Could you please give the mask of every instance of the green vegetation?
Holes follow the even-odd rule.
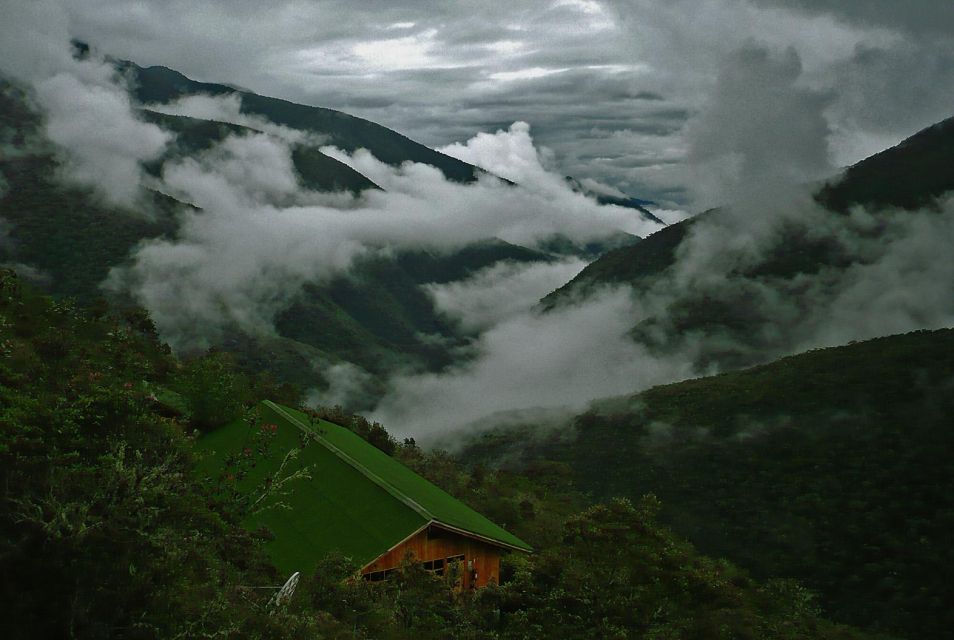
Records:
[[[321,382],[321,374],[314,371],[314,363],[353,362],[378,377],[398,366],[437,370],[451,363],[451,350],[466,340],[462,330],[435,309],[432,299],[419,288],[422,283],[456,281],[500,261],[527,262],[551,260],[553,256],[490,238],[453,252],[409,251],[393,256],[373,256],[360,260],[348,274],[321,284],[308,284],[275,320],[278,336],[254,336],[232,329],[221,344],[243,365],[255,371],[267,369],[279,379],[309,387]],[[134,248],[142,241],[177,234],[180,210],[188,206],[160,193],[151,193],[146,212],[130,211],[107,205],[91,191],[67,186],[57,179],[59,160],[40,135],[41,119],[15,87],[2,84],[0,94],[0,137],[16,143],[20,151],[0,160],[0,221],[0,263],[28,265],[40,283],[57,296],[72,297],[86,305],[105,293],[99,288],[112,267],[125,264]],[[177,134],[174,142],[164,156],[145,168],[158,175],[164,163],[207,150],[230,134],[246,134],[252,130],[236,125],[142,111],[141,116]],[[293,147],[293,161],[303,185],[316,190],[346,189],[356,193],[377,186],[347,166],[304,144]],[[143,100],[159,100],[149,91],[165,91],[180,81],[195,89],[190,80],[156,70],[144,75],[138,89]],[[369,398],[381,393],[379,378],[369,385]],[[159,85],[150,84],[157,73]]]
[[[89,638],[198,636],[222,629],[259,628],[264,636],[280,627],[262,610],[251,609],[240,584],[270,584],[276,579],[253,538],[206,507],[207,499],[191,479],[191,457],[181,424],[161,415],[160,405],[150,390],[174,380],[179,366],[155,337],[112,315],[84,313],[68,301],[57,302],[25,292],[11,271],[0,271],[0,591],[5,604],[1,625],[4,638],[67,637]]]
[[[932,206],[938,197],[954,189],[954,178],[949,168],[954,152],[954,117],[926,129],[897,145],[862,161],[846,170],[842,176],[827,183],[816,193],[815,199],[836,214],[845,214],[854,206],[863,206],[873,210],[895,207],[909,209]],[[625,283],[641,290],[675,263],[676,250],[693,226],[704,216],[719,216],[719,210],[710,210],[693,218],[668,227],[633,245],[610,251],[592,263],[573,280],[542,300],[542,308],[551,309],[563,301],[581,298],[603,285]],[[837,265],[843,257],[832,243],[818,238],[810,239],[801,234],[785,233],[766,263],[755,267],[750,275],[790,278],[800,273],[813,273],[824,265]],[[691,313],[684,313],[689,325],[710,330],[720,326],[719,318],[705,318],[705,304],[690,300]]]
[[[244,524],[253,531],[265,526],[272,534],[264,547],[276,566],[287,573],[299,570],[310,572],[321,558],[336,550],[362,566],[432,521],[458,527],[514,547],[530,550],[525,543],[430,483],[347,428],[265,400],[246,419],[238,419],[200,438],[196,450],[205,453],[199,471],[219,483],[217,489],[232,499],[255,492],[269,478],[270,494],[257,497],[256,512],[249,514]]]
[[[83,638],[496,638],[605,637],[845,639],[871,637],[821,619],[809,593],[789,582],[756,582],[728,563],[706,559],[655,522],[656,502],[649,497],[634,505],[618,501],[581,511],[581,500],[561,465],[541,463],[520,474],[477,467],[467,472],[445,453],[424,453],[409,441],[394,447],[395,455],[444,489],[534,544],[541,553],[507,561],[502,586],[456,595],[450,581],[429,574],[410,559],[391,581],[376,585],[353,577],[355,561],[332,553],[304,576],[295,595],[283,605],[269,603],[284,578],[265,557],[269,531],[249,532],[239,524],[263,506],[260,496],[286,495],[301,478],[251,469],[260,449],[274,446],[268,435],[249,441],[254,451],[237,483],[253,483],[260,472],[265,482],[248,492],[225,492],[214,483],[200,483],[193,434],[205,421],[195,400],[207,391],[210,371],[230,378],[221,390],[223,407],[250,407],[266,396],[294,404],[293,394],[259,377],[228,370],[221,354],[203,356],[211,362],[178,362],[157,339],[148,319],[140,313],[114,314],[101,305],[89,312],[27,291],[11,271],[2,271],[0,279],[0,592],[5,604],[0,630],[4,638],[66,637]],[[205,439],[227,432],[213,428]],[[341,441],[353,436],[335,431]]]
[[[580,489],[599,499],[655,493],[663,501],[662,519],[708,554],[728,558],[761,578],[790,577],[820,592],[825,611],[835,619],[918,638],[943,638],[954,623],[949,605],[954,599],[954,554],[949,539],[954,520],[954,422],[954,330],[915,333],[805,353],[756,368],[659,387],[628,398],[609,401],[576,419],[573,433],[529,444],[517,434],[507,433],[484,437],[463,454],[466,459],[489,462],[520,450],[525,460],[545,459],[566,462],[573,470]]]
[[[470,336],[438,313],[419,284],[457,280],[498,261],[548,261],[549,255],[491,240],[448,255],[423,252],[365,258],[345,277],[309,286],[275,319],[280,336],[225,335],[224,349],[179,361],[162,342],[147,315],[134,307],[112,311],[97,289],[111,267],[122,264],[139,241],[176,234],[183,203],[151,193],[150,217],[108,206],[90,192],[55,181],[60,160],[38,134],[41,121],[15,87],[1,85],[0,141],[15,151],[0,159],[0,262],[18,264],[56,298],[31,293],[9,269],[0,271],[0,591],[5,605],[2,637],[218,637],[529,638],[543,637],[760,638],[860,638],[883,632],[928,639],[946,637],[953,622],[954,553],[948,541],[954,521],[954,436],[954,331],[924,332],[805,354],[751,370],[669,385],[605,404],[577,418],[572,432],[537,439],[515,432],[491,434],[466,451],[467,469],[446,452],[422,452],[411,439],[397,444],[381,426],[330,408],[314,414],[306,429],[264,430],[254,407],[265,398],[296,407],[298,390],[252,372],[268,369],[279,379],[314,385],[314,363],[348,361],[380,376],[398,364],[438,371]],[[341,481],[304,494],[311,468],[335,462],[308,437],[310,429],[346,444],[362,436],[378,448],[374,465],[384,468],[392,456],[539,551],[506,561],[503,586],[461,595],[410,560],[390,583],[374,586],[353,577],[367,546],[359,535],[338,544],[337,531],[310,510],[316,500],[385,509],[387,491],[340,495]],[[854,205],[920,207],[954,186],[948,169],[954,121],[947,121],[848,170],[842,180],[824,187],[816,198],[839,215]],[[365,146],[385,162],[427,161],[456,181],[474,180],[475,169],[357,117],[240,92],[244,112],[326,135],[346,151]],[[693,220],[607,254],[543,303],[544,309],[609,282],[645,286],[667,271]],[[679,335],[706,326],[745,336],[755,320],[743,292],[727,290],[722,297],[690,296],[673,305],[664,322]],[[745,276],[783,278],[840,262],[837,246],[789,234],[789,245]],[[358,192],[376,185],[312,147],[297,146],[292,156],[304,185]],[[235,89],[192,81],[169,69],[127,66],[143,102],[165,101],[196,92],[222,95]],[[145,113],[179,136],[164,161],[198,152],[244,127]],[[308,565],[298,595],[281,608],[269,604],[270,589],[303,563]],[[296,543],[315,545],[341,552],[303,558]],[[651,320],[633,331],[642,340],[661,333]],[[383,515],[382,522],[421,519],[407,510]],[[493,468],[505,453],[522,461],[512,469]],[[867,634],[822,619],[822,614],[869,629]]]
[[[700,216],[665,227],[638,243],[618,248],[608,252],[588,265],[571,281],[547,296],[541,302],[541,307],[546,310],[554,309],[561,301],[584,297],[600,286],[616,284],[630,284],[639,288],[643,288],[673,264],[675,260],[675,251]]]
[[[306,285],[298,296],[276,319],[276,325],[281,335],[319,350],[334,359],[339,359],[354,363],[375,374],[384,374],[397,366],[411,364],[419,368],[436,370],[451,363],[451,347],[463,345],[464,337],[460,329],[436,310],[433,301],[419,286],[424,283],[457,281],[481,269],[503,261],[519,262],[548,261],[550,256],[498,240],[488,240],[448,254],[423,251],[403,252],[393,257],[369,257],[358,260],[346,276],[337,277],[321,285]],[[307,374],[312,381],[315,376],[308,370],[299,370],[298,375]]]
[[[840,180],[830,181],[818,194],[818,201],[834,211],[846,212],[854,205],[894,206],[909,209],[932,206],[934,199],[954,189],[954,181],[949,170],[950,160],[954,153],[954,118],[949,118],[918,133],[894,147],[881,152],[849,168]]]
[[[149,193],[152,216],[126,211],[107,205],[86,189],[65,186],[56,178],[60,164],[53,149],[40,136],[41,117],[29,107],[28,98],[16,87],[0,80],[0,141],[10,144],[13,151],[0,154],[0,217],[5,237],[0,237],[0,261],[28,265],[51,292],[89,302],[100,295],[99,284],[104,281],[111,267],[123,263],[133,248],[142,240],[173,233],[176,227],[175,212],[180,203],[162,194]]]

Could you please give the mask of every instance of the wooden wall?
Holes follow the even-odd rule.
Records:
[[[383,576],[379,572],[398,568],[407,554],[412,554],[415,561],[423,563],[444,560],[446,568],[448,558],[463,556],[463,560],[460,565],[461,589],[471,589],[483,587],[489,583],[499,581],[500,548],[435,526],[431,526],[417,534],[365,567],[362,571],[363,575],[375,574],[370,579],[379,579]]]

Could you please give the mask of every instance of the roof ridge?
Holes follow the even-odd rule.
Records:
[[[291,414],[283,407],[269,400],[262,400],[264,404],[277,413],[317,439],[322,445],[391,495],[423,517],[432,521],[441,521],[431,513],[431,512],[393,485],[385,480],[310,428],[302,423],[298,418]]]

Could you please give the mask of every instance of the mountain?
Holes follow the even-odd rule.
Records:
[[[790,202],[778,196],[708,211],[657,232],[638,243],[607,252],[588,265],[574,279],[539,302],[539,309],[545,313],[566,304],[585,303],[588,297],[602,288],[621,285],[632,289],[635,307],[630,336],[656,358],[690,360],[697,374],[734,369],[762,363],[815,344],[830,344],[924,327],[943,328],[952,316],[944,293],[927,295],[917,309],[889,299],[889,293],[913,290],[925,283],[948,280],[950,262],[944,249],[922,249],[948,233],[951,212],[938,199],[954,187],[954,175],[949,169],[954,153],[954,118],[922,131],[893,148],[858,163],[810,194],[792,193]],[[917,258],[926,251],[937,259]],[[915,242],[923,248],[908,250]]]
[[[462,637],[508,640],[563,637],[768,638],[791,640],[886,640],[824,619],[807,590],[789,580],[758,581],[724,560],[707,557],[657,522],[655,500],[620,501],[584,508],[562,474],[538,469],[533,475],[469,473],[445,455],[390,441],[391,454],[462,501],[521,531],[538,552],[510,556],[502,562],[501,586],[462,595],[455,585],[455,569],[443,580],[410,557],[382,584],[354,578],[360,567],[342,553],[331,553],[314,568],[295,563],[299,582],[282,607],[273,598],[289,574],[277,570],[264,551],[274,533],[268,528],[244,529],[243,520],[293,516],[312,474],[329,470],[298,463],[316,456],[317,441],[293,437],[289,442],[268,416],[241,408],[271,397],[291,405],[297,401],[263,379],[232,370],[218,352],[183,363],[168,352],[145,315],[123,316],[101,306],[94,313],[34,292],[7,269],[0,271],[0,505],[0,594],[5,604],[0,633],[5,640],[44,638],[380,638],[427,640]],[[194,433],[233,418],[240,419],[235,455],[226,455],[219,473],[204,473],[215,454],[202,446],[227,434],[219,430],[197,440]],[[366,505],[352,489],[346,497],[366,522],[381,523],[374,495]],[[267,478],[254,482],[271,460],[277,461]],[[336,542],[335,531],[325,528],[328,542]],[[382,444],[388,435],[375,423]],[[259,508],[276,500],[275,511]]]
[[[410,251],[359,260],[347,275],[307,285],[276,318],[277,335],[251,335],[228,329],[223,344],[248,366],[269,369],[282,379],[311,387],[323,381],[322,365],[343,361],[353,363],[378,376],[397,366],[436,370],[452,362],[451,350],[468,339],[459,327],[439,313],[420,285],[458,280],[499,262],[548,262],[561,255],[574,254],[592,259],[608,249],[628,244],[639,239],[624,233],[582,247],[559,235],[537,250],[489,238],[449,253]],[[59,181],[60,153],[43,138],[42,119],[23,90],[4,81],[0,93],[0,139],[14,142],[18,151],[0,156],[0,263],[14,266],[55,295],[88,303],[105,294],[100,287],[113,267],[124,265],[141,241],[176,237],[183,210],[197,211],[196,206],[155,191],[148,193],[151,216],[110,205],[91,191]],[[217,84],[198,82],[170,69],[115,62],[129,82],[137,116],[176,135],[164,154],[143,168],[157,178],[169,163],[196,157],[232,135],[245,136],[258,131],[252,126],[161,113],[155,105],[190,95],[239,95],[242,113],[311,134],[290,145],[295,172],[302,187],[317,191],[346,191],[355,194],[381,188],[358,171],[321,152],[318,144],[331,143],[349,152],[364,147],[386,163],[422,162],[440,169],[450,180],[473,182],[482,170],[419,144],[383,126],[333,110],[300,105]]]
[[[954,149],[954,116],[925,129],[895,146],[859,162],[822,186],[814,195],[817,201],[834,212],[846,214],[852,206],[862,206],[875,210],[893,207],[908,209],[930,206],[939,196],[954,189],[954,174],[950,170]],[[571,281],[542,300],[542,308],[551,309],[566,301],[581,298],[602,285],[625,283],[641,288],[675,263],[675,250],[696,224],[707,216],[725,215],[716,210],[710,210],[697,216],[672,225],[649,236],[640,243],[608,252],[592,263]],[[765,266],[775,275],[790,276],[807,269],[816,269],[820,260],[832,260],[833,256],[825,255],[818,244],[803,240],[778,250],[784,260]]]
[[[565,179],[567,183],[574,191],[585,194],[596,199],[599,204],[619,206],[625,208],[633,209],[639,212],[643,219],[661,224],[665,224],[662,220],[653,214],[647,207],[654,206],[654,202],[626,196],[613,195],[597,192],[587,187],[579,181],[570,176],[566,176]]]
[[[60,164],[55,149],[43,141],[40,133],[42,122],[40,115],[30,107],[27,96],[17,88],[0,80],[0,138],[18,147],[21,152],[0,154],[0,261],[20,266],[20,272],[39,278],[52,293],[88,301],[99,295],[98,284],[105,279],[110,268],[126,260],[130,252],[141,240],[174,233],[177,226],[176,212],[183,204],[163,194],[151,192],[149,196],[154,213],[152,217],[137,215],[107,204],[84,188],[64,185],[57,177]]]
[[[463,182],[474,181],[481,171],[473,166],[429,148],[381,125],[331,109],[302,105],[241,90],[226,85],[195,81],[174,70],[159,66],[144,68],[130,62],[121,62],[117,65],[133,82],[133,95],[140,104],[166,103],[186,96],[202,94],[214,96],[239,95],[242,113],[264,117],[271,122],[303,131],[310,131],[327,137],[328,143],[350,152],[364,147],[382,162],[396,166],[408,161],[426,164],[439,168],[448,179]]]
[[[533,436],[529,429],[500,431],[476,438],[460,455],[472,464],[495,464],[508,458],[529,469],[542,460],[568,464],[580,489],[596,499],[652,493],[661,498],[663,519],[707,554],[728,558],[760,577],[794,577],[822,594],[828,616],[912,638],[947,638],[954,619],[949,603],[954,600],[954,550],[949,543],[954,513],[954,329],[917,332],[800,354],[755,368],[658,387],[632,396],[598,403],[593,410],[577,416],[570,431]]]
[[[207,151],[231,135],[247,135],[258,131],[252,128],[234,124],[160,113],[146,109],[139,109],[144,120],[151,122],[176,135],[174,142],[162,157],[148,166],[147,170],[158,176],[165,163]],[[348,191],[356,195],[365,190],[380,188],[374,182],[349,166],[324,154],[315,147],[305,144],[297,144],[292,147],[292,159],[302,187],[317,191]]]
[[[928,127],[895,146],[870,157],[847,169],[839,179],[831,181],[818,192],[817,199],[831,210],[846,213],[851,206],[885,207],[893,206],[908,209],[932,206],[936,198],[954,189],[954,174],[950,171],[951,159],[954,155],[954,116]]]

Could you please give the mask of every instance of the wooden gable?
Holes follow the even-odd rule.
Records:
[[[504,549],[498,545],[432,523],[413,534],[362,568],[361,572],[364,577],[372,581],[385,580],[398,569],[407,557],[424,565],[425,569],[439,575],[458,575],[460,589],[474,589],[499,582],[501,553]]]

